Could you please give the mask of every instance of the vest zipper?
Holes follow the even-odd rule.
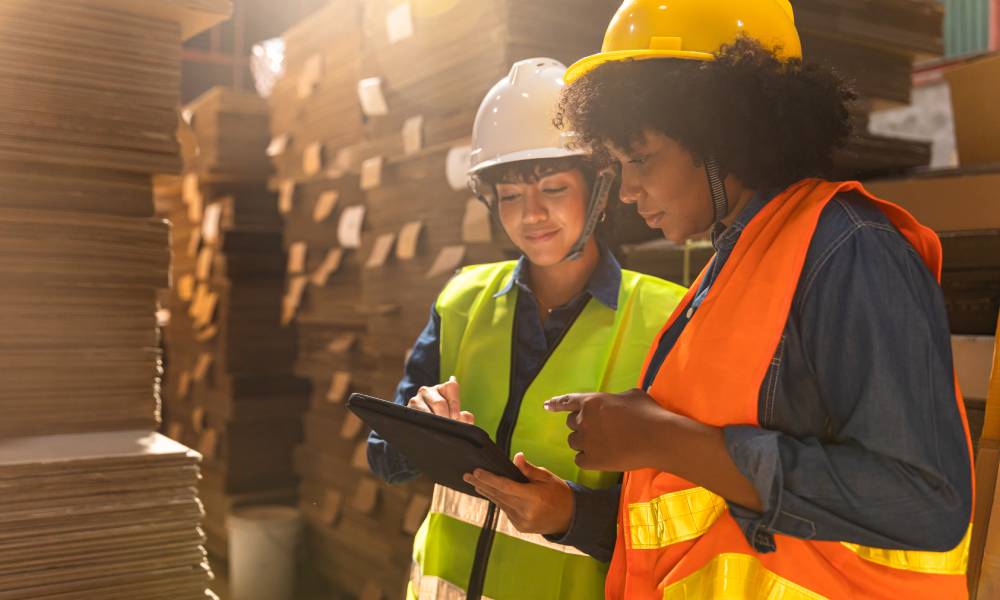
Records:
[[[490,501],[477,543],[476,552],[467,589],[466,600],[481,600],[490,556],[496,531],[498,507]],[[517,360],[517,345],[515,332],[518,332],[518,314],[515,300],[515,312],[512,325],[510,378],[509,382],[508,399],[496,433],[496,444],[509,456],[513,436],[523,399],[523,395],[515,400],[513,392]],[[579,316],[592,299],[583,302],[559,336],[550,347],[543,360],[536,376],[541,373],[545,365],[554,353]],[[524,392],[530,388],[530,381]]]

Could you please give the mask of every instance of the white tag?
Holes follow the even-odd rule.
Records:
[[[403,3],[390,10],[386,19],[386,24],[389,44],[393,44],[405,39],[413,36],[414,32],[414,27],[411,8],[409,1],[404,1]]]
[[[369,191],[373,189],[377,188],[381,185],[383,164],[383,157],[377,156],[366,160],[362,163],[360,179],[360,188],[365,191]]]
[[[403,146],[404,154],[408,156],[419,152],[423,147],[423,128],[424,120],[422,115],[419,115],[406,120],[402,129]]]
[[[365,265],[366,268],[377,268],[381,267],[385,264],[389,257],[396,239],[396,233],[386,233],[381,235],[377,238],[372,251]]]
[[[449,246],[442,249],[435,260],[432,266],[425,276],[431,278],[447,273],[452,273],[460,266],[465,254],[466,249],[465,246]]]
[[[464,242],[469,243],[488,243],[492,241],[491,219],[489,210],[482,202],[475,198],[472,198],[467,201],[462,227],[462,237]]]
[[[313,219],[317,223],[326,220],[332,213],[339,198],[339,192],[336,190],[329,190],[321,194],[314,208]]]
[[[206,244],[215,244],[219,237],[222,212],[224,206],[223,202],[214,202],[205,208],[202,224],[202,238]]]
[[[338,240],[342,248],[355,249],[361,247],[362,230],[366,209],[365,205],[356,205],[345,208],[342,213],[338,227]]]
[[[267,156],[274,158],[282,155],[287,148],[290,137],[288,133],[272,138],[266,151]]]
[[[446,174],[449,185],[456,191],[468,189],[467,183],[468,179],[467,173],[470,167],[470,160],[471,146],[458,146],[450,149],[446,161]]]
[[[359,81],[358,86],[358,92],[359,98],[364,114],[368,116],[383,116],[388,114],[388,109],[386,101],[382,91],[382,82],[380,77],[373,77]]]

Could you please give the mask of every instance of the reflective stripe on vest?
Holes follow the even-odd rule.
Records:
[[[838,598],[930,599],[967,597],[966,572],[970,534],[948,553],[871,548],[852,543],[811,541],[776,534],[776,552],[756,553],[717,496],[670,474],[646,469],[625,473],[618,541],[607,580],[608,599],[689,599],[705,597],[748,600]],[[804,179],[772,199],[746,227],[710,291],[659,369],[648,392],[663,407],[712,426],[757,425],[759,391],[786,325],[807,252],[823,209],[839,192],[859,191],[876,204],[920,255],[930,271],[940,279],[941,253],[939,238],[898,207],[870,196],[858,182],[838,183]],[[964,405],[956,383],[956,406],[965,422]],[[679,316],[679,308],[664,327],[664,333]],[[647,356],[647,366],[655,350],[654,344]],[[703,273],[691,288],[698,289]],[[681,307],[692,299],[690,292]]]
[[[605,488],[616,484],[620,475],[579,470],[574,461],[575,453],[566,445],[565,417],[544,411],[542,403],[549,398],[566,393],[590,391],[623,391],[635,386],[647,348],[663,323],[665,310],[672,310],[684,294],[684,288],[654,278],[623,270],[617,311],[591,298],[524,395],[511,443],[511,454],[522,451],[531,463],[547,468],[562,478],[593,488]],[[518,288],[498,297],[494,295],[510,281],[516,263],[508,262],[466,268],[447,285],[435,306],[440,319],[441,381],[454,374],[460,383],[463,408],[476,415],[476,424],[494,436],[508,399],[511,372],[512,336]],[[488,566],[484,593],[494,599],[602,599],[607,566],[572,548],[550,543],[542,537],[519,534],[501,512]],[[438,588],[421,583],[428,577],[437,578],[465,590],[487,504],[479,499],[438,487],[429,514],[415,540],[414,556],[420,578],[410,584],[427,597],[441,597],[422,590]]]

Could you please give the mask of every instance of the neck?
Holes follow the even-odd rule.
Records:
[[[730,176],[726,180],[725,185],[728,197],[730,198],[730,210],[726,217],[721,221],[727,228],[732,225],[743,210],[750,203],[756,192],[743,186],[741,182]]]
[[[529,262],[528,275],[528,281],[536,298],[543,308],[550,309],[558,307],[569,302],[584,290],[599,261],[600,253],[596,242],[591,238],[585,247],[583,254],[579,259],[572,261],[561,261],[556,264],[548,266],[540,266]]]

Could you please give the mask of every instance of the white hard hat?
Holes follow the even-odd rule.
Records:
[[[557,158],[587,154],[586,150],[569,148],[575,137],[571,132],[561,132],[552,124],[561,91],[565,85],[563,77],[567,69],[561,62],[548,58],[531,58],[514,63],[508,76],[498,82],[486,96],[480,106],[474,123],[469,175],[497,165],[525,160]]]

